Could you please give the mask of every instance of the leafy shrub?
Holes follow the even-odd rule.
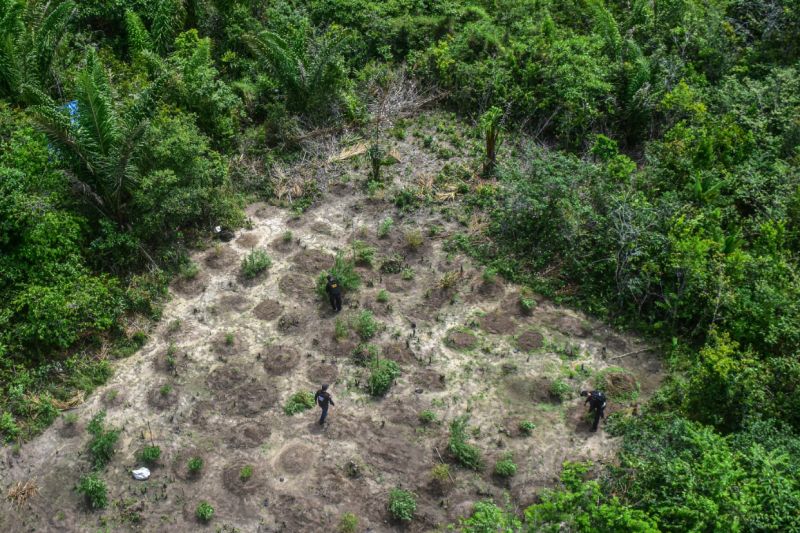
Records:
[[[440,463],[431,468],[431,475],[433,479],[437,482],[441,484],[445,484],[449,482],[451,477],[449,464],[444,463]]]
[[[422,246],[424,239],[422,233],[419,229],[413,229],[405,232],[405,242],[407,247],[413,250],[415,250]]]
[[[433,423],[436,419],[436,415],[433,411],[429,410],[424,410],[420,412],[419,417],[420,422],[427,425]]]
[[[307,391],[301,391],[293,394],[288,400],[284,406],[284,413],[290,416],[303,411],[313,408],[315,404],[314,394]]]
[[[172,393],[173,389],[172,385],[169,384],[165,384],[160,387],[159,391],[162,396],[168,396]]]
[[[521,434],[526,435],[530,435],[535,428],[535,424],[529,421],[525,420],[520,422],[518,427]]]
[[[193,457],[188,460],[187,465],[188,471],[192,474],[196,474],[200,472],[204,466],[204,462],[202,458],[198,457]]]
[[[348,325],[346,321],[342,319],[337,317],[335,321],[334,328],[334,337],[339,340],[348,337]]]
[[[65,413],[62,415],[63,423],[67,426],[73,426],[77,423],[78,417],[77,413],[72,412],[70,413]]]
[[[356,533],[358,529],[359,521],[358,517],[354,514],[349,512],[343,514],[340,520],[338,528],[339,533]]]
[[[534,528],[522,530],[522,524],[511,509],[507,510],[503,510],[490,501],[475,502],[472,514],[467,518],[460,519],[459,530],[463,533],[508,533],[522,531],[542,531]]]
[[[386,238],[391,230],[393,226],[394,222],[391,217],[385,217],[379,224],[377,234],[379,238]]]
[[[84,496],[88,505],[95,509],[101,509],[106,507],[108,502],[107,497],[107,487],[104,481],[94,474],[81,477],[76,487],[76,491]]]
[[[252,250],[243,260],[241,266],[242,274],[247,278],[254,278],[269,268],[273,262],[270,257],[264,250]]]
[[[414,279],[415,275],[415,272],[413,268],[409,267],[406,267],[402,269],[401,274],[401,278],[404,280],[408,281]]]
[[[495,467],[495,474],[501,477],[510,477],[516,474],[517,469],[517,465],[513,461],[512,456],[511,458],[510,454],[504,457],[496,462]]]
[[[356,347],[353,352],[352,356],[354,363],[360,366],[366,366],[371,361],[377,358],[379,354],[379,349],[376,345],[364,343],[359,343]]]
[[[373,359],[370,368],[370,375],[368,381],[368,388],[371,395],[376,396],[384,396],[391,387],[394,381],[400,374],[400,368],[394,361],[386,359]]]
[[[377,295],[376,300],[380,303],[387,303],[389,300],[389,293],[385,289],[381,289]]]
[[[395,488],[390,491],[388,508],[389,512],[394,519],[407,522],[413,520],[416,509],[416,499],[414,494],[409,491],[397,488]]]
[[[196,517],[201,521],[206,522],[210,521],[214,514],[214,509],[209,503],[205,501],[201,501],[198,505],[195,512]]]
[[[253,473],[253,467],[250,465],[244,465],[240,470],[239,474],[239,478],[242,482],[246,482],[252,477]]]
[[[526,315],[530,315],[533,311],[536,306],[536,300],[532,297],[521,295],[519,299],[519,303],[521,311]]]
[[[380,328],[381,324],[374,317],[371,311],[367,310],[363,310],[356,319],[354,325],[356,331],[362,340],[366,341],[373,338]]]
[[[327,283],[327,275],[333,275],[339,282],[340,288],[344,291],[354,291],[358,289],[362,280],[355,271],[353,262],[344,258],[340,253],[334,258],[334,266],[328,271],[321,272],[318,276],[316,282],[316,288],[318,295],[322,298],[327,298],[327,294],[325,290]]]
[[[182,265],[180,269],[180,276],[185,279],[191,280],[196,278],[199,273],[199,266],[195,263],[190,261]]]
[[[549,393],[550,397],[555,399],[559,401],[564,401],[571,398],[573,391],[569,384],[560,379],[555,379],[550,385],[548,393]]]
[[[476,447],[466,443],[467,437],[466,433],[468,416],[464,416],[456,418],[452,421],[450,426],[449,449],[458,462],[463,466],[470,469],[478,471],[483,469],[484,465],[481,453]]]
[[[0,416],[0,433],[3,437],[5,442],[10,442],[17,438],[20,433],[20,430],[13,416],[10,412],[3,412]]]
[[[352,244],[353,255],[355,264],[367,266],[372,266],[376,252],[375,248],[360,240],[355,240]]]
[[[154,446],[147,446],[141,450],[138,456],[139,460],[149,465],[157,463],[160,458],[161,454],[161,450],[159,446],[152,445]]]
[[[93,417],[87,426],[87,430],[92,436],[88,448],[95,468],[102,468],[106,466],[113,456],[115,451],[115,446],[118,440],[121,430],[112,428],[106,429],[104,423],[106,412],[102,411]]]
[[[224,337],[224,342],[226,346],[231,346],[234,344],[235,338],[234,334],[231,332],[227,332]]]
[[[288,231],[284,232],[281,236],[281,239],[283,242],[288,244],[292,241],[294,237],[292,232],[287,230]]]
[[[498,273],[497,269],[493,267],[489,267],[484,270],[482,274],[482,278],[485,283],[489,285],[496,283]]]

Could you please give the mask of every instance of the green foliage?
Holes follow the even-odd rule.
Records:
[[[161,456],[161,450],[159,446],[152,445],[144,447],[138,454],[138,459],[149,465],[156,464],[159,460]]]
[[[469,517],[460,519],[459,524],[459,531],[466,533],[515,533],[519,531],[523,531],[521,522],[514,514],[512,510],[505,510],[497,506],[491,501],[481,501],[474,504],[472,513]]]
[[[398,488],[395,488],[390,491],[389,498],[388,509],[390,514],[394,519],[407,522],[413,520],[416,509],[416,497],[412,492]]]
[[[371,344],[361,343],[356,346],[353,352],[352,356],[354,363],[360,366],[367,366],[373,359],[377,359],[380,352],[378,346]]]
[[[106,414],[106,411],[101,411],[92,418],[87,426],[87,430],[92,437],[89,442],[88,449],[94,468],[98,469],[102,469],[109,463],[115,452],[115,447],[121,433],[121,429],[111,428],[106,428],[104,423]]]
[[[384,396],[391,387],[394,381],[401,373],[400,368],[394,361],[387,359],[383,359],[373,358],[370,364],[370,374],[368,378],[368,389],[371,395],[376,396]]]
[[[253,473],[253,467],[250,465],[244,465],[240,470],[239,474],[239,478],[242,482],[246,482],[252,477]]]
[[[215,511],[213,507],[209,503],[205,501],[201,501],[196,508],[195,513],[196,517],[203,522],[209,522],[213,516]]]
[[[480,126],[485,138],[485,159],[483,173],[484,177],[489,177],[493,175],[496,164],[496,155],[500,140],[500,132],[502,124],[503,112],[500,108],[493,106],[480,116]]]
[[[188,471],[192,474],[196,474],[200,472],[204,466],[204,462],[202,458],[198,457],[193,457],[188,460],[187,465]]]
[[[387,303],[390,299],[388,291],[387,292],[384,288],[377,293],[376,300],[381,303]]]
[[[444,463],[437,463],[431,470],[431,475],[433,479],[437,482],[441,484],[445,484],[449,483],[451,479],[450,468],[448,464]]]
[[[353,258],[355,264],[368,266],[372,266],[373,264],[375,253],[375,248],[360,240],[356,240],[352,242]]]
[[[386,238],[394,225],[394,220],[390,217],[385,217],[379,224],[377,234],[379,238]]]
[[[347,512],[342,515],[339,522],[338,527],[339,533],[357,533],[359,524],[359,520],[357,516],[353,513]]]
[[[348,335],[348,325],[346,321],[340,318],[336,318],[334,326],[334,337],[338,340],[345,339]]]
[[[92,474],[81,477],[76,487],[78,493],[83,495],[88,505],[93,509],[102,509],[106,507],[108,503],[107,494],[107,487],[104,481],[94,474]]]
[[[536,426],[533,422],[526,420],[520,422],[518,427],[521,434],[528,436],[532,433]]]
[[[270,267],[272,263],[270,256],[264,250],[253,250],[245,256],[245,257],[242,261],[241,268],[242,274],[247,278],[253,279]]]
[[[415,229],[408,230],[405,234],[405,243],[408,248],[412,250],[415,250],[421,247],[424,242],[424,239],[420,230],[415,228]]]
[[[564,401],[572,397],[573,393],[573,389],[570,385],[559,378],[551,382],[548,392],[551,398],[555,399],[559,401]]]
[[[517,465],[513,462],[513,458],[509,455],[508,455],[501,459],[496,462],[494,471],[496,475],[505,478],[511,477],[515,475],[517,470]]]
[[[480,450],[474,446],[467,443],[467,428],[468,416],[464,415],[453,420],[450,425],[450,434],[448,444],[448,448],[458,462],[463,466],[470,469],[478,471],[484,469],[484,464]]]
[[[433,411],[429,410],[424,410],[419,413],[419,418],[420,422],[426,425],[431,424],[436,421],[436,415]]]
[[[367,341],[373,338],[381,328],[381,323],[375,319],[373,313],[368,310],[362,310],[354,321],[354,328],[356,332],[363,341]]]
[[[360,276],[355,271],[354,262],[347,259],[339,253],[334,260],[334,265],[330,270],[322,272],[318,275],[316,282],[316,288],[318,295],[322,298],[327,298],[327,294],[325,290],[327,283],[327,277],[329,274],[335,277],[338,281],[341,289],[348,292],[357,290],[360,286],[361,282]]]
[[[401,278],[404,280],[408,281],[414,279],[415,275],[415,272],[413,268],[409,267],[406,267],[402,269],[401,274]]]
[[[2,435],[4,442],[10,442],[16,439],[20,435],[20,430],[14,418],[10,412],[3,412],[0,416],[0,435]]]
[[[315,404],[314,394],[307,391],[300,391],[291,395],[284,406],[284,413],[290,416],[303,411],[313,408]]]

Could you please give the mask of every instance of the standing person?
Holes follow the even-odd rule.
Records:
[[[329,274],[327,277],[327,283],[325,289],[328,295],[332,307],[335,312],[340,312],[342,308],[341,288],[338,280],[334,276]]]
[[[327,390],[329,386],[328,384],[323,384],[320,390],[317,391],[315,395],[315,401],[319,406],[322,410],[321,416],[319,422],[320,425],[324,425],[327,416],[329,405],[331,406],[335,405],[332,398],[330,394]]]
[[[584,390],[579,394],[583,397],[587,397],[583,405],[589,404],[589,413],[594,412],[594,417],[592,431],[596,432],[598,427],[599,421],[601,418],[605,419],[604,410],[607,404],[606,398],[603,392],[595,390],[588,392]]]

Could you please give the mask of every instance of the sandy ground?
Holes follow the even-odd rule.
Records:
[[[499,281],[488,285],[470,259],[443,251],[444,240],[460,227],[441,209],[427,207],[407,216],[386,202],[366,197],[356,179],[327,182],[324,199],[300,217],[275,206],[254,203],[247,210],[253,226],[229,241],[194,254],[201,273],[193,280],[175,282],[164,316],[141,352],[115,363],[115,377],[77,408],[77,432],[58,422],[15,454],[5,449],[0,474],[3,488],[32,478],[40,488],[39,494],[20,508],[0,502],[0,528],[4,531],[189,531],[204,527],[218,531],[306,531],[312,528],[336,528],[343,512],[359,516],[359,531],[433,531],[469,512],[473,502],[489,498],[521,508],[533,502],[539,489],[554,485],[564,460],[612,461],[617,442],[602,431],[590,434],[578,390],[591,387],[597,374],[606,371],[639,388],[638,401],[646,399],[657,387],[664,373],[653,352],[612,359],[647,346],[639,339],[619,334],[602,324],[541,298],[529,316],[520,312],[518,287]],[[349,319],[368,307],[384,326],[372,343],[401,365],[402,374],[384,399],[373,399],[365,392],[366,371],[349,357],[359,340],[354,332],[337,342],[334,337],[335,314],[315,294],[313,278],[357,237],[378,248],[374,267],[359,267],[364,283],[358,292],[345,295],[341,318]],[[79,476],[89,470],[86,424],[100,410],[106,410],[108,424],[123,429],[114,458],[102,475],[109,487],[109,508],[91,512],[73,488]],[[446,449],[449,421],[468,413],[472,443],[482,450],[488,468],[479,473],[459,468]],[[322,381],[330,382],[335,403],[325,430],[317,426],[318,409],[289,417],[281,406],[295,391],[314,391]],[[395,143],[403,154],[416,158],[413,173],[403,163],[388,170],[396,185],[439,169],[446,162],[424,153],[414,140]],[[394,524],[386,509],[388,493],[395,486],[417,493],[417,515],[409,525]],[[151,441],[162,448],[162,457],[149,481],[134,481],[129,471],[139,465],[134,454]],[[240,260],[254,248],[266,249],[274,261],[268,272],[253,281],[240,277]],[[380,264],[395,255],[416,273],[413,280],[403,280],[400,274],[381,274]],[[494,462],[510,452],[519,469],[509,481],[493,476]],[[200,499],[209,501],[216,511],[209,526],[199,524],[193,513]],[[451,464],[452,484],[433,481],[430,471],[440,460]],[[550,395],[550,384],[559,379],[569,387],[573,396],[561,402]],[[426,240],[417,252],[408,248],[403,234],[419,228]],[[377,223],[389,214],[396,223],[386,239],[376,237]],[[201,456],[205,464],[200,476],[188,476],[186,461]],[[357,176],[366,170],[344,161],[339,175]],[[423,426],[418,414],[427,408],[436,414],[437,422]],[[530,436],[521,435],[517,425],[525,419],[537,425]],[[253,466],[253,477],[244,483],[237,476],[243,465]],[[612,402],[608,412],[631,408],[634,400]],[[445,292],[439,282],[449,274],[457,283]],[[174,370],[164,360],[171,345],[176,358]],[[388,304],[376,300],[381,288],[390,292]],[[430,237],[433,224],[444,230]]]

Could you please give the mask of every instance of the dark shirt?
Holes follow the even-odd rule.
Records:
[[[604,408],[606,405],[606,398],[603,392],[599,391],[591,391],[584,404],[589,403],[590,408],[591,410]]]
[[[326,391],[320,389],[316,392],[315,396],[315,400],[320,407],[325,408],[329,405],[335,405],[330,394]]]
[[[329,295],[337,296],[341,294],[341,290],[340,285],[338,280],[335,278],[327,282],[325,290]]]

